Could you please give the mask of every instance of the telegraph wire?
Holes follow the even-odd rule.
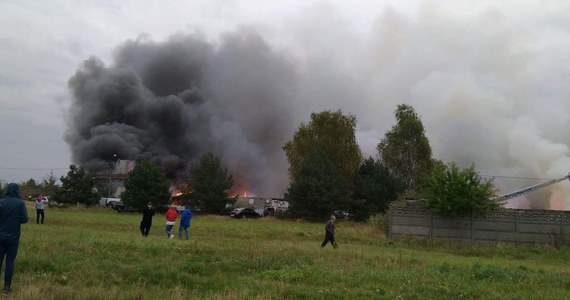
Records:
[[[555,178],[546,178],[528,177],[510,176],[492,175],[485,175],[481,174],[478,176],[484,177],[497,178],[516,179],[535,180],[552,180]]]
[[[4,167],[0,167],[0,170],[15,170],[36,171],[42,171],[59,170],[66,170],[70,168],[18,168]]]
[[[482,177],[495,178],[515,179],[534,180],[551,180],[555,178],[546,178],[530,177],[512,176],[496,175],[492,175],[480,174],[478,175]],[[24,168],[4,167],[0,167],[0,170],[13,170],[20,171],[18,170],[27,171],[41,171],[60,170],[65,170],[69,169],[69,167],[63,168]]]

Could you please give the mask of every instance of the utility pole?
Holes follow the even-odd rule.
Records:
[[[112,177],[113,165],[116,160],[117,156],[117,154],[113,154],[112,160],[110,161],[109,174],[109,178],[108,193],[108,197],[111,198],[112,179]]]

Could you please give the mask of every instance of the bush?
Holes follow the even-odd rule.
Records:
[[[566,247],[570,245],[570,236],[563,233],[551,232],[549,232],[549,244],[553,247],[557,249],[560,249]]]
[[[449,216],[461,216],[475,214],[480,215],[499,208],[499,204],[490,199],[494,196],[494,188],[491,180],[485,180],[480,178],[473,166],[462,170],[456,164],[452,163],[447,165],[439,165],[435,167],[433,172],[430,176],[426,178],[423,189],[423,194],[426,199],[425,201],[426,207],[430,209],[437,214]]]
[[[367,220],[367,223],[374,228],[374,230],[387,236],[389,233],[389,215],[386,213],[378,213],[380,214],[375,214],[370,216]]]

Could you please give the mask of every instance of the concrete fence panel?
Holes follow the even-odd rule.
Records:
[[[415,226],[409,226],[393,225],[393,234],[401,236],[404,235],[409,235],[421,237],[428,237],[429,239],[430,231],[429,233],[429,228],[425,227]]]
[[[479,231],[510,232],[514,232],[516,231],[515,224],[514,222],[502,221],[494,221],[476,220],[473,225],[475,230]]]
[[[471,229],[467,230],[448,228],[434,228],[433,231],[433,238],[436,239],[446,239],[467,240],[471,240]]]
[[[434,215],[429,210],[419,207],[390,207],[389,216],[390,216],[389,235],[392,240],[407,236],[437,240],[452,240],[478,242],[506,242],[526,244],[541,243],[556,243],[566,239],[570,240],[570,212],[543,210],[523,210],[507,209],[490,213],[484,216],[468,216],[453,218]]]
[[[485,231],[474,231],[474,240],[477,241],[502,242],[500,241],[507,242],[515,242],[517,241],[517,237],[516,233],[512,232],[505,232]]]

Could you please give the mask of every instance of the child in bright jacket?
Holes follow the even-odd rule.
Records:
[[[171,239],[175,236],[171,233],[173,227],[174,227],[176,219],[178,215],[177,211],[175,210],[174,206],[170,206],[170,207],[167,211],[165,216],[167,221],[166,222],[166,230],[167,238]]]

